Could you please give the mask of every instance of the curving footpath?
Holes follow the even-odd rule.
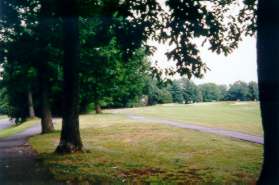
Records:
[[[4,118],[6,119],[1,119],[0,122],[0,130],[10,127],[14,124],[14,121],[9,119],[10,118]]]
[[[32,136],[40,133],[41,129],[40,124],[38,124],[20,133],[10,137],[4,139],[0,139],[0,184],[3,185],[62,185],[62,183],[55,182],[52,177],[47,170],[41,167],[38,163],[37,159],[36,154],[29,144],[27,143],[27,139]],[[0,126],[2,123],[0,120]]]
[[[264,143],[263,138],[263,137],[256,136],[243,133],[235,131],[226,130],[217,128],[213,128],[187,123],[176,121],[169,120],[158,118],[150,117],[138,116],[140,115],[127,114],[128,118],[135,121],[144,122],[150,122],[157,123],[161,124],[168,125],[180,128],[189,129],[202,132],[210,133],[214,134],[228,137],[245,141],[252,142],[250,143],[262,144]]]

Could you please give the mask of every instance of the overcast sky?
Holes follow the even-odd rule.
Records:
[[[257,81],[256,53],[256,41],[255,37],[244,38],[240,44],[238,49],[237,49],[231,54],[227,56],[222,55],[218,55],[207,50],[207,48],[201,48],[201,56],[203,60],[211,70],[206,73],[203,79],[193,79],[196,83],[201,84],[199,83],[213,82],[219,84],[230,84],[236,81],[240,80],[248,82],[251,81]],[[152,61],[159,60],[159,66],[163,68],[173,65],[172,62],[167,61],[167,59],[163,54],[170,48],[165,45],[161,45],[157,44],[156,46],[158,49],[154,56],[150,57]]]
[[[256,51],[256,38],[248,37],[243,39],[243,41],[239,44],[239,48],[237,49],[231,54],[226,57],[223,55],[218,55],[211,52],[205,47],[201,48],[201,56],[203,60],[211,70],[206,73],[203,79],[192,79],[198,84],[202,83],[213,82],[219,84],[230,84],[236,81],[241,80],[246,82],[253,81],[257,81]],[[163,68],[167,67],[174,66],[174,63],[168,61],[164,54],[166,51],[170,50],[169,46],[165,45],[160,45],[155,43],[151,43],[157,47],[157,51],[154,56],[150,57],[152,61],[159,61],[159,66]],[[167,10],[167,8],[164,4],[166,0],[158,0],[162,7]],[[238,2],[241,4],[241,1]]]

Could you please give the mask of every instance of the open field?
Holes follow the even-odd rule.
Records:
[[[211,127],[243,132],[248,134],[261,136],[262,134],[261,120],[259,107],[259,103],[255,102],[216,102],[211,103],[206,103],[190,104],[186,105],[182,104],[168,104],[145,107],[128,109],[122,109],[110,110],[112,111],[125,114],[133,114],[153,117],[178,121]]]
[[[181,184],[194,185],[198,184],[202,185],[206,184],[211,185],[250,185],[254,184],[260,170],[262,159],[262,145],[258,145],[209,134],[198,132],[157,124],[135,122],[128,119],[125,115],[113,114],[106,114],[98,115],[91,114],[80,116],[81,124],[81,133],[85,148],[89,150],[84,153],[74,154],[63,156],[52,154],[59,141],[59,132],[46,135],[41,135],[34,137],[29,140],[32,145],[38,152],[44,163],[51,171],[57,179],[75,182],[82,182],[85,184]],[[165,106],[146,107],[132,110],[142,110],[159,108],[167,112],[167,109],[173,110],[173,107]],[[180,110],[179,105],[174,110]],[[209,123],[214,118],[211,117]],[[57,129],[61,126],[56,125]],[[230,105],[221,105],[225,107]]]

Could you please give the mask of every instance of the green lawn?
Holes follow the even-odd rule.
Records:
[[[184,104],[169,104],[153,106],[137,108],[125,109],[112,110],[112,111],[121,113],[126,114],[134,114],[155,117],[180,121],[187,123],[187,122],[210,127],[221,128],[225,129],[230,130],[238,131],[254,135],[262,135],[261,118],[260,116],[259,103],[255,102],[216,102],[211,103],[203,103],[183,105]]]
[[[0,115],[0,120],[3,119],[7,119],[9,117],[6,115]]]
[[[6,128],[2,130],[0,130],[0,138],[4,138],[7,137],[12,136],[29,128],[40,122],[39,119],[33,119],[31,120],[30,120],[18,125],[14,125],[8,128]]]
[[[258,145],[209,134],[176,128],[158,124],[140,123],[128,120],[125,115],[109,114],[93,115],[84,115],[80,117],[81,127],[81,133],[85,148],[91,152],[72,154],[64,156],[52,154],[59,141],[59,132],[46,135],[41,135],[31,138],[29,141],[38,152],[43,162],[51,171],[57,179],[71,181],[75,183],[84,182],[79,184],[174,184],[201,185],[247,185],[254,184],[259,173],[262,160],[262,145]],[[160,107],[164,110],[164,105]]]

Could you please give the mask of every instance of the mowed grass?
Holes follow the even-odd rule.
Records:
[[[29,128],[30,128],[36,124],[37,124],[41,121],[38,119],[31,119],[33,120],[29,120],[23,123],[18,125],[14,125],[8,128],[6,128],[2,130],[0,130],[0,138],[4,138],[12,136],[25,130]]]
[[[214,185],[250,185],[254,184],[259,173],[262,160],[262,145],[258,145],[209,134],[176,128],[158,124],[144,123],[134,122],[127,119],[125,115],[108,114],[96,115],[84,115],[80,117],[81,127],[81,134],[85,149],[90,150],[83,153],[73,154],[63,156],[52,153],[59,142],[59,132],[46,135],[41,135],[31,138],[29,141],[38,152],[43,162],[51,171],[57,179],[78,184],[161,184]]]
[[[8,116],[6,115],[0,115],[0,120],[4,119],[8,119]]]
[[[126,114],[133,114],[154,117],[163,119],[167,119],[205,126],[209,127],[220,128],[229,130],[238,131],[254,135],[262,135],[263,133],[261,124],[261,120],[259,104],[258,102],[213,102],[211,103],[207,103],[187,104],[189,105],[181,104],[169,104],[152,106],[146,107],[125,109],[113,110],[112,111],[121,113]]]

